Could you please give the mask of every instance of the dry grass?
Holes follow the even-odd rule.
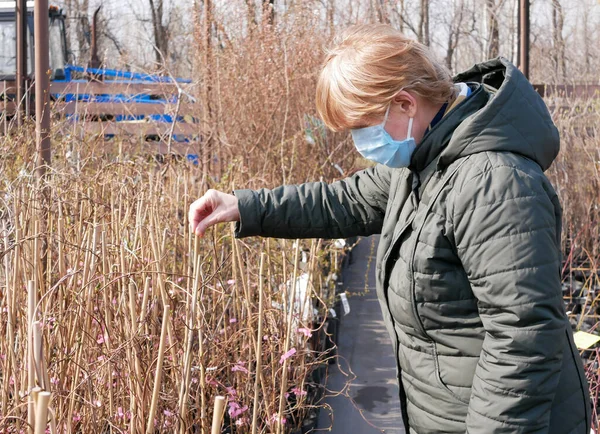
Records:
[[[225,423],[235,432],[249,431],[255,402],[258,432],[272,432],[280,419],[285,419],[286,430],[297,425],[307,410],[307,398],[318,391],[309,374],[323,363],[325,355],[317,352],[325,309],[332,301],[333,293],[323,279],[327,275],[329,251],[318,241],[299,243],[271,240],[233,241],[231,227],[221,226],[201,240],[189,235],[186,206],[207,187],[201,181],[201,170],[186,162],[171,162],[162,165],[135,156],[89,155],[94,143],[80,144],[80,170],[63,156],[73,143],[54,141],[55,161],[47,183],[50,193],[46,217],[42,219],[42,198],[23,139],[4,138],[2,165],[3,199],[2,213],[3,235],[0,334],[0,382],[2,389],[0,432],[18,432],[26,426],[28,394],[33,384],[52,392],[51,406],[59,432],[140,432],[151,426],[150,432],[180,429],[207,433],[214,396],[223,394],[230,399]],[[28,329],[34,321],[40,321],[43,344],[43,371],[30,374],[27,367]],[[295,299],[286,284],[304,273],[308,273],[313,303]],[[238,171],[228,170],[223,182],[211,186],[227,190],[235,180],[241,184]],[[30,280],[36,299],[31,319],[27,317],[28,296],[27,285]],[[261,347],[257,357],[257,325],[261,322]],[[44,242],[49,244],[49,257],[42,256]],[[263,366],[256,377],[258,359]],[[23,148],[16,147],[13,141],[21,141]]]
[[[564,253],[563,274],[563,292],[569,316],[574,330],[581,330],[596,334],[600,316],[600,207],[600,137],[598,127],[600,120],[600,99],[579,100],[556,99],[548,102],[549,107],[554,107],[553,118],[561,134],[561,151],[548,174],[560,197],[563,208],[563,249]],[[593,426],[596,431],[600,431],[600,422],[597,414],[600,395],[600,370],[598,365],[600,352],[596,349],[582,352],[594,407]]]

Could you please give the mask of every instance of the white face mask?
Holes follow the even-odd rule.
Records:
[[[413,117],[409,119],[407,138],[400,141],[394,140],[384,128],[387,121],[391,105],[387,109],[383,122],[378,125],[357,129],[352,129],[351,132],[355,146],[361,155],[366,158],[393,168],[408,167],[410,164],[411,157],[416,147],[415,139],[411,136],[413,121]]]

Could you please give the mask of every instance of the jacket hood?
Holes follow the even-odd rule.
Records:
[[[438,168],[444,167],[461,157],[488,151],[516,153],[537,162],[544,171],[548,169],[558,154],[560,143],[558,131],[552,120],[545,103],[522,73],[505,58],[500,57],[474,66],[467,71],[457,75],[453,81],[467,83],[473,91],[471,96],[457,107],[427,134],[415,152],[411,165],[419,170],[434,159],[430,157],[439,155]]]

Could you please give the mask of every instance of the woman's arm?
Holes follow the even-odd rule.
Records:
[[[458,253],[478,301],[479,313],[486,332],[480,358],[473,381],[467,420],[467,433],[540,433],[548,430],[552,404],[559,380],[563,354],[568,333],[562,298],[560,276],[560,216],[554,207],[555,197],[547,181],[535,163],[526,162],[519,168],[506,165],[486,168],[475,174],[466,182],[462,191],[457,195],[453,212],[454,235]]]
[[[268,237],[291,238],[338,238],[378,233],[381,229],[388,198],[392,170],[385,166],[379,165],[359,172],[343,180],[329,184],[321,182],[282,186],[271,190],[236,190],[233,196],[211,190],[190,206],[189,219],[193,230],[200,235],[210,226],[216,223],[227,221],[237,221],[236,237],[244,237],[258,235]]]

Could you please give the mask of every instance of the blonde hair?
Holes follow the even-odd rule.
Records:
[[[399,90],[407,90],[433,103],[443,103],[449,100],[456,94],[450,73],[444,66],[435,61],[427,46],[405,37],[402,33],[387,25],[356,25],[347,29],[328,51],[317,83],[316,98],[317,111],[324,122],[332,131],[339,131],[357,127],[365,123],[368,118],[383,114]]]

